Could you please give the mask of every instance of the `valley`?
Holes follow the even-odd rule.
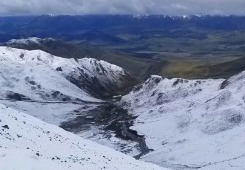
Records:
[[[130,129],[135,118],[128,114],[126,110],[115,104],[117,98],[115,97],[111,100],[107,98],[113,95],[122,94],[129,90],[138,81],[121,68],[103,61],[89,58],[77,59],[68,59],[57,57],[39,50],[30,51],[17,49],[6,47],[0,47],[1,61],[0,65],[1,77],[0,76],[1,89],[0,102],[4,105],[26,113],[49,123],[59,126],[64,129],[80,136],[97,142],[110,147],[122,152],[127,153],[138,158],[149,152],[149,150],[145,143],[144,137],[137,134],[137,132]]]

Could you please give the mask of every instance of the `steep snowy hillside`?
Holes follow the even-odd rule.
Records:
[[[240,170],[245,169],[245,146],[244,148],[245,140],[244,136],[245,128],[245,72],[242,73],[227,80],[220,79],[214,80],[211,79],[201,80],[168,79],[157,76],[153,76],[144,83],[136,88],[129,94],[123,97],[122,104],[126,109],[127,107],[132,115],[137,116],[134,125],[132,129],[137,130],[140,134],[145,135],[146,143],[150,148],[155,150],[141,159],[153,162],[162,166],[167,166],[176,169],[226,170],[233,169]]]
[[[90,96],[92,95],[95,97],[103,97],[108,95],[117,94],[110,91],[118,92],[125,87],[130,78],[125,71],[121,68],[103,61],[99,61],[91,58],[85,58],[77,60],[60,58],[38,50],[32,51],[22,50],[5,47],[0,47],[0,82],[2,89],[0,94],[1,98],[9,98],[23,100],[31,99],[36,100],[49,100],[74,101],[78,100],[93,101],[99,101]]]
[[[1,169],[8,170],[12,170],[16,169],[21,170],[55,170],[53,169],[62,170],[68,170],[66,169],[76,170],[80,169],[87,170],[99,170],[104,169],[117,170],[134,169],[143,170],[141,169],[150,170],[160,170],[161,168],[155,165],[137,161],[130,157],[123,154],[81,138],[52,125],[47,124],[23,113],[13,110],[0,104],[0,163]]]
[[[0,47],[0,82],[1,90],[0,95],[1,99],[22,100],[33,101],[95,101],[99,101],[90,95],[67,80],[65,76],[56,71],[52,66],[56,61],[56,57],[50,55],[46,53],[39,51],[27,51],[14,49],[10,48]],[[61,59],[62,58],[57,58],[57,60]]]

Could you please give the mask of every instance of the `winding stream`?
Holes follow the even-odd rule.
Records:
[[[106,102],[108,103],[101,104],[88,111],[84,113],[84,108],[81,108],[81,110],[76,110],[77,116],[75,119],[64,122],[59,126],[68,131],[75,133],[81,132],[89,129],[91,127],[89,126],[94,126],[98,127],[104,131],[110,133],[112,132],[115,133],[116,137],[120,139],[126,140],[130,140],[135,142],[138,143],[138,147],[140,151],[140,154],[135,156],[136,159],[140,159],[143,156],[148,153],[152,150],[147,147],[146,142],[144,136],[138,134],[137,131],[130,129],[130,128],[133,124],[136,117],[133,116],[129,114],[127,110],[120,107],[116,105],[112,102]]]

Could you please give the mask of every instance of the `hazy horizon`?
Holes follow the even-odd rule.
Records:
[[[0,16],[28,16],[32,15],[36,16],[41,15],[49,15],[47,14],[57,15],[122,15],[138,14],[143,15],[168,15],[172,16],[189,15],[245,15],[245,1],[241,0],[229,1],[231,0],[207,0],[203,1],[199,0],[175,0],[171,1],[165,0],[126,0],[122,1],[118,0],[92,0],[88,1],[82,0],[41,0],[43,1],[35,0],[29,0],[28,2],[23,0],[2,0],[0,3],[1,8],[0,11]]]

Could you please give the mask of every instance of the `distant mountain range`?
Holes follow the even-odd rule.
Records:
[[[176,28],[181,29],[184,31],[191,30],[190,28],[195,28],[205,30],[241,30],[245,29],[245,17],[241,16],[191,16],[175,17],[160,15],[145,16],[131,15],[96,15],[74,16],[53,16],[46,15],[42,16],[2,17],[0,19],[0,42],[7,41],[14,38],[41,37],[39,38],[57,38],[65,40],[93,40],[95,39],[109,43],[123,43],[125,40],[115,36],[121,33],[131,33],[138,34],[146,31],[152,29],[156,31],[164,32],[163,35],[174,36],[180,36],[178,35],[169,35],[169,31]]]

